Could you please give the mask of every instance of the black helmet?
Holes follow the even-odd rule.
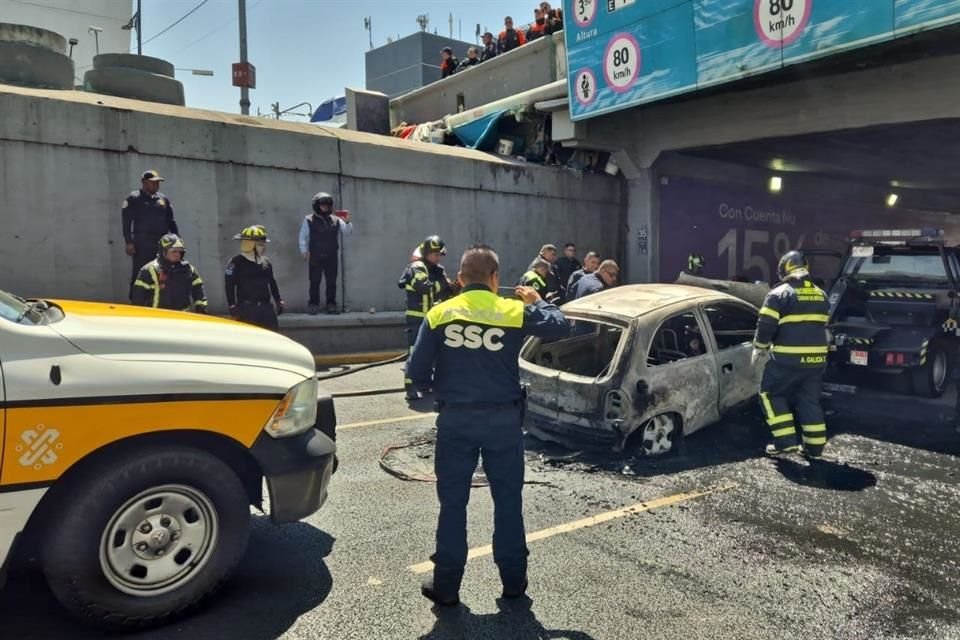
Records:
[[[185,245],[182,239],[177,234],[169,233],[163,236],[162,236],[158,244],[158,255],[161,257],[165,257],[167,251],[173,249],[179,249],[185,252]]]
[[[331,209],[333,206],[333,197],[329,193],[323,192],[319,192],[312,198],[312,208],[315,213],[321,213],[320,206],[324,204],[330,205]]]
[[[425,257],[429,253],[438,251],[442,256],[447,254],[445,242],[438,235],[433,235],[426,238],[420,245],[419,249],[421,257]]]
[[[790,251],[784,254],[780,260],[778,267],[778,273],[781,279],[786,279],[790,277],[806,277],[809,273],[809,265],[804,255],[799,251]]]

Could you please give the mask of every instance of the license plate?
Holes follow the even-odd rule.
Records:
[[[851,364],[859,366],[868,366],[868,359],[869,353],[866,351],[852,350],[850,353],[850,360]]]

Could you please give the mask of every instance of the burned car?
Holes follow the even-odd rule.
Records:
[[[633,449],[650,456],[671,452],[680,437],[697,431],[747,404],[758,391],[762,367],[751,365],[752,341],[758,317],[757,308],[741,299],[722,292],[675,284],[624,285],[565,304],[562,309],[572,324],[571,336],[553,343],[530,338],[521,352],[521,378],[529,393],[525,426],[533,436],[571,446],[593,445],[616,450]]]

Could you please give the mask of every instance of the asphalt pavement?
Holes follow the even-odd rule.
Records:
[[[826,460],[813,465],[797,457],[774,461],[760,455],[767,431],[756,415],[748,413],[707,428],[683,441],[677,456],[655,460],[565,450],[529,440],[525,512],[531,550],[529,599],[504,602],[488,546],[492,532],[492,504],[486,487],[472,490],[468,541],[477,554],[468,564],[459,608],[437,612],[419,593],[422,565],[431,555],[437,506],[434,485],[429,482],[433,419],[430,403],[410,408],[399,393],[338,399],[340,467],[323,510],[301,523],[274,528],[266,518],[256,516],[249,551],[234,581],[201,612],[172,626],[129,636],[153,640],[191,638],[288,639],[620,639],[901,638],[960,639],[960,490],[960,437],[951,428],[901,423],[895,415],[860,423],[834,418]],[[74,623],[59,608],[36,571],[16,574],[0,595],[0,637],[5,640],[102,637]],[[398,387],[403,376],[396,365],[328,381],[324,386],[338,392]],[[381,456],[394,475],[380,467]]]

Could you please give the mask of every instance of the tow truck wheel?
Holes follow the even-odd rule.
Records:
[[[99,626],[111,629],[132,629],[164,624],[191,611],[224,584],[246,551],[251,516],[245,489],[230,467],[212,455],[196,449],[181,447],[165,447],[109,459],[94,469],[86,469],[66,500],[62,502],[44,541],[41,559],[48,583],[58,600],[73,614]]]
[[[921,366],[913,368],[910,372],[912,386],[914,394],[924,397],[937,398],[943,394],[947,384],[949,369],[949,361],[946,351],[935,346],[931,346],[926,363]]]

